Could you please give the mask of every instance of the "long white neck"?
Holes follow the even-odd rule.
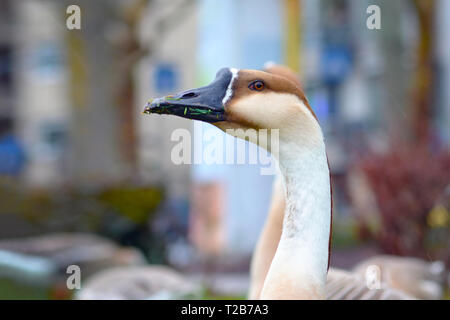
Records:
[[[331,216],[331,198],[329,169],[326,155],[325,146],[320,128],[316,128],[314,132],[316,136],[306,144],[304,139],[291,139],[287,141],[281,141],[280,148],[279,162],[284,182],[286,201],[282,234],[277,250],[264,283],[261,299],[317,299],[324,298],[324,292],[328,263],[328,257]]]

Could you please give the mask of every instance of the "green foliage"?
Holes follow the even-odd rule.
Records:
[[[90,191],[69,188],[56,190],[36,189],[31,190],[10,181],[0,181],[0,219],[10,219],[11,216],[24,222],[39,228],[42,232],[51,231],[88,231],[92,232],[107,231],[112,229],[117,230],[118,236],[147,222],[152,217],[163,198],[163,192],[160,188],[150,187],[140,187],[124,185],[109,187],[100,190]],[[21,230],[17,230],[17,234],[22,235]],[[0,223],[0,234],[2,227]]]
[[[358,245],[360,242],[357,236],[357,230],[358,226],[353,220],[347,219],[333,219],[332,242],[332,246],[334,249],[338,248],[342,248],[354,246]]]
[[[158,206],[162,199],[162,193],[159,189],[149,188],[124,187],[120,188],[110,189],[105,190],[98,195],[98,198],[100,202],[109,208],[138,224],[143,223],[148,220],[149,216]]]
[[[215,293],[211,291],[206,288],[204,288],[202,294],[200,298],[202,300],[245,300],[247,299],[245,295],[240,296],[220,295]]]
[[[49,292],[49,288],[27,285],[16,282],[10,279],[0,278],[0,300],[8,299],[9,300],[46,300],[50,298]]]

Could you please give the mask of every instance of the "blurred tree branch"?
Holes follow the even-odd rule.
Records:
[[[419,29],[419,38],[417,48],[417,66],[413,82],[413,102],[412,127],[415,141],[420,144],[426,144],[430,138],[430,124],[431,118],[433,70],[432,64],[433,60],[433,37],[435,4],[435,0],[413,0],[413,4],[417,14]]]
[[[116,60],[118,72],[122,76],[117,85],[116,93],[119,104],[122,130],[121,131],[121,144],[122,152],[129,167],[131,177],[135,177],[137,173],[137,149],[135,123],[135,101],[134,97],[135,87],[133,71],[134,66],[144,57],[153,55],[157,49],[156,44],[175,26],[180,23],[181,19],[194,2],[191,0],[183,0],[174,5],[168,13],[157,17],[158,20],[155,26],[156,36],[148,42],[143,44],[138,37],[138,30],[140,22],[149,6],[161,4],[154,0],[138,0],[127,3],[120,15],[121,20],[124,24],[125,28],[114,41],[118,52],[118,56]]]
[[[172,28],[179,24],[186,12],[196,2],[192,0],[181,0],[174,2],[151,0],[117,1],[104,1],[76,0],[81,9],[82,29],[66,32],[66,44],[68,48],[72,98],[74,108],[73,129],[72,133],[74,158],[73,163],[73,174],[91,185],[93,175],[108,180],[114,176],[113,180],[133,179],[137,177],[137,141],[135,124],[136,112],[134,70],[136,64],[145,56],[152,56],[158,49],[157,45]],[[151,8],[152,19],[158,19],[154,23],[155,36],[142,41],[139,36],[139,29],[145,14],[149,13]],[[73,1],[65,0],[61,4],[62,13]],[[100,150],[109,149],[109,155]],[[99,170],[100,162],[103,169]],[[117,110],[111,110],[112,105]]]

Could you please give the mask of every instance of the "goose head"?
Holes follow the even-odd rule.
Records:
[[[296,83],[287,77],[277,74],[256,70],[239,70],[231,68],[224,68],[218,71],[213,82],[206,86],[181,92],[177,94],[150,100],[143,113],[169,114],[210,123],[224,131],[237,137],[246,139],[266,147],[257,141],[252,141],[252,137],[244,132],[249,129],[259,130],[264,129],[270,130],[278,129],[280,141],[314,142],[316,138],[322,140],[322,135],[315,115],[308,103],[302,90]]]

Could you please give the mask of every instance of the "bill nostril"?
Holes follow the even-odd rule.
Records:
[[[181,96],[181,99],[187,99],[197,97],[197,94],[193,92],[188,92],[190,93],[186,93]]]

